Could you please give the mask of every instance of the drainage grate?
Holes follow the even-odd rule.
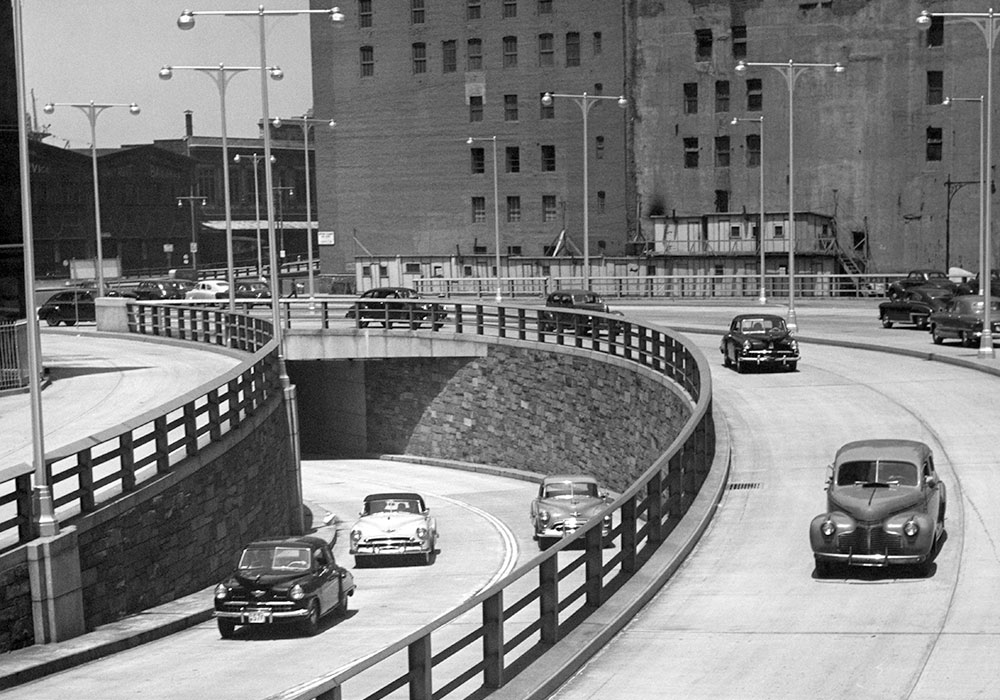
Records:
[[[728,484],[728,490],[753,490],[761,488],[761,482],[732,482]]]

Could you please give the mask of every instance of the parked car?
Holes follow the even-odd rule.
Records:
[[[591,519],[598,516],[608,503],[607,494],[601,491],[598,481],[591,476],[579,474],[560,474],[545,477],[539,486],[538,494],[529,507],[534,537],[540,549],[545,549],[561,539],[574,533]],[[608,538],[611,530],[611,517],[609,513],[603,517],[601,533],[603,538]]]
[[[355,319],[359,327],[363,328],[374,322],[379,323],[386,328],[392,328],[394,324],[408,325],[412,329],[420,328],[425,322],[429,322],[435,330],[441,327],[447,319],[447,311],[439,304],[421,298],[415,289],[403,287],[380,287],[368,290],[362,294],[347,311],[346,318]]]
[[[825,574],[836,564],[869,567],[885,567],[891,565],[917,565],[926,574],[944,531],[946,504],[946,487],[936,474],[932,450],[924,443],[905,439],[870,439],[846,443],[836,453],[827,485],[827,512],[815,517],[810,524],[809,535],[818,574]]]
[[[45,322],[50,326],[57,326],[60,322],[68,326],[72,326],[79,322],[95,321],[95,303],[92,291],[81,289],[74,289],[57,292],[38,308],[38,319]]]
[[[232,638],[236,625],[265,625],[283,623],[299,623],[307,634],[316,634],[321,617],[336,610],[343,616],[348,611],[348,599],[356,590],[353,575],[346,569],[337,565],[329,543],[315,535],[282,539],[261,540],[251,543],[242,552],[235,572],[216,587],[214,599],[215,616],[222,638]]]
[[[186,291],[191,288],[187,280],[167,278],[159,279],[140,280],[133,288],[121,287],[114,291],[114,295],[134,298],[143,301],[155,301],[177,299],[184,299]]]
[[[913,287],[924,286],[936,286],[950,290],[953,294],[957,292],[958,285],[950,279],[944,271],[931,269],[916,269],[909,272],[905,278],[894,280],[889,286],[887,291],[889,299],[901,299],[905,291]]]
[[[728,331],[721,340],[720,349],[724,357],[724,366],[729,367],[734,366],[741,374],[750,364],[755,366],[780,367],[789,371],[795,371],[800,358],[798,342],[788,329],[784,318],[778,315],[754,313],[734,316]]]
[[[985,311],[985,301],[981,295],[961,295],[952,298],[943,309],[931,313],[927,320],[933,342],[940,345],[945,339],[958,339],[966,347],[974,347],[979,343],[982,335]],[[991,331],[995,338],[1000,334],[1000,298],[992,297],[991,304]]]
[[[253,308],[255,301],[259,301],[265,304],[269,303],[271,296],[269,284],[259,280],[235,280],[235,287],[234,298],[248,309]]]
[[[887,300],[879,303],[879,318],[884,328],[891,328],[896,323],[915,325],[919,329],[926,329],[929,315],[933,312],[944,308],[953,295],[951,291],[945,287],[925,286],[918,286],[904,291],[901,297],[895,300]]]
[[[572,329],[579,326],[582,332],[588,333],[594,330],[606,330],[609,326],[609,320],[592,316],[562,313],[553,309],[567,309],[596,312],[608,314],[623,315],[620,311],[613,311],[601,296],[591,291],[583,289],[563,289],[549,293],[546,298],[545,309],[539,313],[539,329],[544,332],[550,332],[559,328]]]
[[[197,283],[193,289],[188,290],[185,294],[186,300],[219,300],[228,299],[229,291],[229,285],[226,280],[204,280]]]
[[[416,555],[423,558],[424,564],[431,564],[435,558],[438,533],[436,521],[420,495],[412,492],[389,492],[371,494],[365,497],[360,517],[352,527],[350,535],[350,552],[355,558],[355,563],[359,568],[380,556],[407,556]]]
[[[958,285],[957,294],[980,294],[980,274],[977,272],[973,278],[961,283]],[[1000,294],[1000,270],[992,269],[990,282],[991,290],[991,296]]]

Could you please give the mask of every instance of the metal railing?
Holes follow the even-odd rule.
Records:
[[[23,388],[28,384],[27,325],[25,321],[0,322],[0,390]]]
[[[114,428],[46,453],[45,466],[58,520],[65,521],[93,511],[100,505],[137,489],[144,482],[170,471],[179,461],[194,454],[238,426],[276,394],[280,395],[277,342],[272,339],[272,326],[269,320],[241,314],[230,314],[224,311],[130,302],[127,309],[130,332],[239,349],[252,354],[243,363],[194,392],[174,400]],[[23,543],[36,537],[31,508],[33,471],[30,465],[22,464],[0,471],[0,550]]]
[[[436,700],[446,697],[484,697],[492,689],[501,688],[542,653],[591,616],[644,565],[684,515],[704,481],[714,457],[714,430],[709,367],[704,356],[662,330],[635,323],[620,316],[519,307],[441,302],[432,308],[413,306],[404,309],[387,305],[380,319],[376,308],[368,319],[352,318],[352,324],[385,321],[387,334],[402,332],[388,329],[390,322],[425,332],[459,333],[541,342],[586,349],[623,359],[653,370],[678,384],[690,403],[691,417],[669,447],[630,487],[584,527],[458,607],[363,660],[271,697],[283,700],[342,700],[345,687],[352,688],[352,697],[380,700],[403,688],[410,700]],[[310,313],[295,302],[286,303],[285,322],[289,328],[332,328],[344,323],[343,305],[322,303]],[[615,523],[608,537],[602,537],[602,520],[609,513]],[[573,547],[583,547],[579,556],[571,556]]]

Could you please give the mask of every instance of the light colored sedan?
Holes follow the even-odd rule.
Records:
[[[228,298],[228,293],[229,287],[227,282],[220,280],[205,280],[200,282],[192,289],[185,293],[185,299],[190,300],[216,300]]]
[[[410,492],[372,493],[365,497],[359,520],[353,525],[350,535],[350,552],[359,568],[381,556],[400,556],[419,555],[426,565],[432,563],[436,553],[437,526],[421,495]]]

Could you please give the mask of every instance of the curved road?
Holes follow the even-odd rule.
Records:
[[[1000,696],[1000,619],[993,604],[1000,585],[1000,476],[996,456],[1000,379],[958,367],[874,352],[803,344],[800,372],[738,374],[721,366],[719,333],[689,335],[711,359],[717,411],[729,423],[733,456],[731,482],[743,487],[728,490],[710,529],[677,575],[629,625],[553,697],[559,700],[697,698],[709,699],[896,698],[935,700]],[[893,436],[921,439],[931,445],[948,491],[947,537],[930,577],[921,578],[908,571],[857,570],[822,579],[816,577],[808,539],[808,522],[825,508],[824,479],[837,446],[852,439]]]

